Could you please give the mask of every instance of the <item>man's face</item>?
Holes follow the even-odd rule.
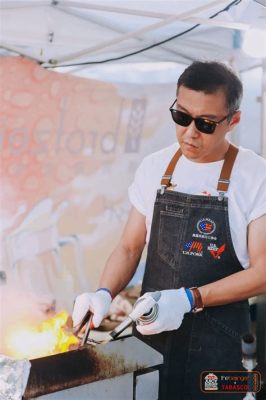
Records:
[[[186,127],[176,124],[176,135],[182,151],[185,156],[192,161],[197,162],[211,162],[223,159],[226,151],[228,147],[228,143],[225,138],[227,132],[233,129],[240,119],[240,113],[238,110],[231,118],[230,122],[226,119],[217,126],[213,134],[206,134],[199,131],[195,125],[195,121],[192,121],[190,125]],[[221,89],[212,94],[207,94],[189,89],[183,86],[178,89],[177,101],[175,105],[176,109],[186,113],[195,118],[198,117],[206,118],[217,122],[224,118],[228,113],[228,109],[226,103],[225,93]]]

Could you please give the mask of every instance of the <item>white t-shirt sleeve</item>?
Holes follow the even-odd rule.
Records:
[[[128,189],[128,193],[131,204],[142,214],[145,216],[147,215],[147,211],[145,201],[145,192],[143,189],[145,186],[144,181],[145,183],[145,158],[141,163],[136,171],[133,183],[132,183]]]
[[[266,160],[248,149],[240,148],[239,156],[236,161],[239,159],[237,174],[238,185],[236,189],[240,195],[238,201],[241,205],[242,210],[246,217],[247,226],[252,221],[260,217],[266,213]]]
[[[248,224],[252,221],[260,217],[265,214],[266,214],[266,176],[264,180],[261,184],[256,192],[256,194],[250,207],[250,210],[248,216]]]
[[[171,159],[179,147],[177,143],[174,143],[167,147],[149,155],[144,158],[138,168],[135,174],[134,180],[128,190],[128,193],[131,204],[142,214],[146,217],[148,225],[150,224],[153,212],[154,201],[155,201],[157,191],[160,186],[161,179]]]

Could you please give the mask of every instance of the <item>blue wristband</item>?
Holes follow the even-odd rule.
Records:
[[[97,292],[102,290],[108,292],[113,300],[113,296],[111,290],[108,288],[102,287],[100,288],[99,288],[95,291]]]
[[[194,306],[194,300],[193,295],[190,289],[189,288],[185,288],[185,291],[189,300],[191,307],[192,310]]]

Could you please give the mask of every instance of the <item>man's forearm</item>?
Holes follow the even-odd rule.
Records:
[[[139,262],[142,253],[142,249],[139,249],[132,251],[120,245],[113,252],[108,259],[104,270],[99,283],[99,287],[105,287],[110,289],[112,293],[113,297],[119,293],[123,289],[124,289],[133,276],[135,272]]]
[[[265,266],[260,268],[250,268],[234,274],[215,282],[199,287],[203,302],[204,306],[215,306],[234,302],[246,299],[266,292]]]

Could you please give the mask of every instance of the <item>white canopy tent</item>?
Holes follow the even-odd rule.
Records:
[[[190,63],[193,59],[206,58],[227,61],[241,73],[256,68],[262,68],[261,91],[261,154],[266,155],[265,88],[265,59],[249,57],[242,49],[243,36],[251,28],[257,27],[266,30],[266,0],[157,0],[122,1],[108,0],[87,1],[69,0],[0,0],[0,55],[20,54],[35,60],[47,68],[54,68],[60,72],[106,80],[141,80],[150,82],[155,78],[156,82],[177,80],[175,65]]]
[[[265,8],[254,0],[191,0],[153,1],[149,0],[135,1],[126,0],[122,1],[106,0],[97,2],[70,0],[2,0],[0,4],[1,20],[0,44],[3,54],[10,51],[30,57],[42,63],[46,66],[86,63],[104,63],[110,60],[117,63],[125,62],[172,62],[187,63],[194,59],[207,56],[224,60],[233,60],[242,71],[259,63],[241,51],[241,34],[265,17]]]

